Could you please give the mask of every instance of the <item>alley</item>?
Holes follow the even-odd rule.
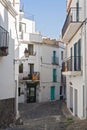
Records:
[[[87,122],[85,120],[84,122],[79,120],[79,119],[74,117],[73,119],[73,117],[69,112],[66,107],[66,105],[64,101],[52,101],[54,102],[40,103],[24,104],[20,104],[19,107],[20,112],[21,116],[21,117],[23,120],[23,125],[18,125],[11,128],[5,129],[8,130],[86,130],[87,127],[86,126]],[[80,126],[79,124],[80,122]]]

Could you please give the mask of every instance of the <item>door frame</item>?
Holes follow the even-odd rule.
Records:
[[[27,98],[27,103],[32,103],[36,102],[36,85],[34,84],[27,84],[27,96],[26,94]],[[31,88],[34,88],[34,96],[29,95],[31,94]]]

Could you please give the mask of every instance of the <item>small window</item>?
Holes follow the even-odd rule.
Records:
[[[18,96],[20,96],[21,88],[19,86],[18,91]]]
[[[33,55],[33,46],[34,45],[30,44],[28,46],[29,55]]]
[[[63,60],[63,51],[61,51],[61,60]]]
[[[26,32],[26,24],[25,23],[21,23],[20,21],[19,26],[19,31],[22,32]]]
[[[19,73],[23,73],[23,64],[22,62],[19,66]]]
[[[60,86],[60,95],[62,95],[62,86]]]

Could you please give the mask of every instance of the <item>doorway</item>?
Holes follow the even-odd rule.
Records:
[[[77,90],[76,89],[74,90],[75,94],[75,116],[79,115],[78,114],[78,100],[77,95],[78,97]]]
[[[31,103],[36,102],[36,86],[32,84],[27,84],[27,103]]]
[[[52,86],[50,92],[51,90],[50,94],[51,98],[50,96],[51,100],[54,100],[55,98],[55,86]]]
[[[63,86],[60,86],[60,100],[63,100]]]

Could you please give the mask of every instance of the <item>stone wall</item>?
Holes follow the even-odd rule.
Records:
[[[9,124],[13,123],[15,118],[15,99],[14,98],[12,99],[0,100],[0,128],[4,128],[8,126],[9,126]]]

